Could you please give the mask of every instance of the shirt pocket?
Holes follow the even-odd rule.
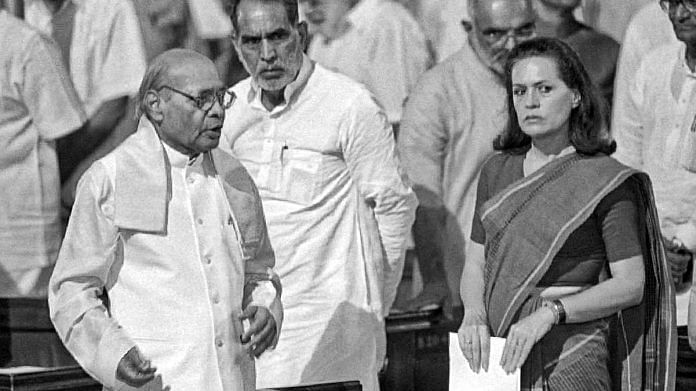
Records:
[[[309,205],[314,202],[321,180],[321,167],[323,159],[323,154],[315,151],[300,149],[284,146],[282,150],[281,161],[281,171],[279,192],[284,199],[288,201],[303,205]]]

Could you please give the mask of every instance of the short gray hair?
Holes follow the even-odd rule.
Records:
[[[281,3],[286,12],[289,23],[294,27],[299,21],[298,0],[249,0],[252,1],[256,1],[270,3]],[[234,32],[236,34],[238,30],[238,7],[242,0],[226,0],[226,10],[230,16]]]

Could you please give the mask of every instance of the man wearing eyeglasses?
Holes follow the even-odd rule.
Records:
[[[492,142],[506,124],[506,94],[502,79],[503,67],[507,53],[518,43],[535,36],[534,12],[529,0],[470,0],[469,6],[470,21],[463,22],[468,32],[468,41],[463,48],[423,75],[407,100],[398,141],[400,153],[419,200],[414,232],[418,261],[424,284],[423,292],[408,304],[408,310],[415,310],[442,303],[448,292],[455,306],[461,306],[459,295],[459,282],[466,257],[474,210],[478,173],[483,163],[493,151]]]
[[[689,291],[693,284],[693,254],[696,249],[696,0],[664,0],[659,3],[670,19],[675,34],[679,42],[671,42],[655,48],[644,57],[638,70],[631,81],[627,102],[616,102],[624,107],[614,114],[613,133],[617,143],[616,159],[646,172],[651,176],[667,257],[670,262],[677,293],[677,324],[680,337],[678,362],[677,389],[694,389],[696,382],[685,384],[680,376],[680,369],[694,366],[686,342],[687,322],[692,339],[692,346],[696,347],[696,313],[689,313]]]
[[[261,202],[252,179],[236,159],[217,149],[226,110],[235,96],[225,90],[212,61],[190,50],[174,49],[155,58],[147,70],[138,94],[140,121],[137,131],[114,151],[98,161],[83,175],[56,268],[49,283],[49,307],[56,331],[80,365],[108,389],[177,390],[247,391],[255,389],[254,358],[276,344],[282,321],[279,280],[273,271],[274,254],[269,242]]]

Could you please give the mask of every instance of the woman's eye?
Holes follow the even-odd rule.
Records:
[[[547,93],[551,92],[552,88],[553,87],[547,86],[539,86],[538,89],[540,93]]]
[[[512,93],[513,93],[514,96],[520,96],[524,95],[525,91],[526,90],[520,89],[513,89]]]

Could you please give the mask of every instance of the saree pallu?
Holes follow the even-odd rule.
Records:
[[[669,267],[666,262],[650,181],[647,175],[627,167],[606,156],[582,156],[575,153],[551,162],[536,172],[510,185],[485,203],[481,217],[486,234],[485,251],[486,257],[484,302],[492,335],[505,337],[514,322],[528,315],[538,308],[539,297],[534,293],[537,284],[548,269],[555,256],[570,234],[588,218],[602,199],[624,181],[633,181],[638,192],[638,211],[645,270],[645,285],[643,299],[639,305],[623,310],[611,318],[607,342],[611,356],[609,368],[613,390],[673,390],[676,355],[676,330],[674,292]],[[525,367],[538,365],[538,355],[530,354]],[[542,377],[531,389],[545,389]],[[577,390],[571,384],[558,388],[562,390]]]

